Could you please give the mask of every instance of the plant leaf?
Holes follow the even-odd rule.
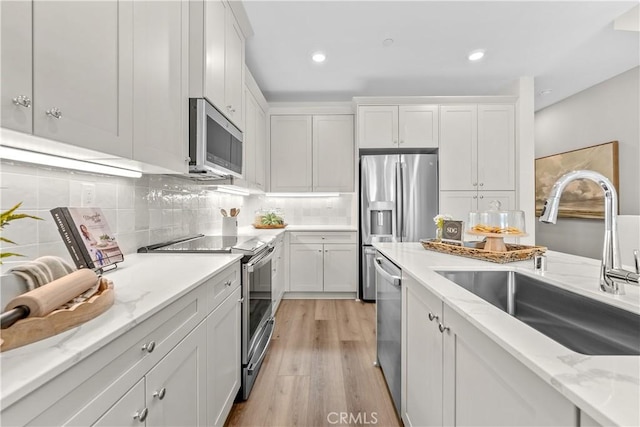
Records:
[[[15,256],[24,257],[24,255],[15,253],[5,252],[4,253],[0,253],[0,264],[2,264],[2,262],[1,260],[8,257]]]
[[[6,238],[0,236],[0,241],[1,241],[13,244],[18,244],[14,242],[13,241]]]

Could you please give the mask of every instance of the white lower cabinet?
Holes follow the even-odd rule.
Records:
[[[517,360],[410,276],[403,276],[405,307],[405,326],[403,384],[404,391],[402,417],[407,426],[449,425],[470,426],[539,426],[578,425],[576,407]]]
[[[275,247],[274,254],[272,261],[272,308],[274,316],[277,311],[280,302],[283,296],[285,288],[285,265],[286,267],[285,258],[285,254],[284,233],[281,233],[276,239],[274,243]]]
[[[312,232],[292,232],[290,236],[289,257],[290,284],[289,289],[294,292],[356,292],[357,284],[357,249],[354,232],[332,232],[328,233]]]
[[[216,308],[208,318],[206,323],[207,335],[207,402],[206,406],[207,416],[207,425],[223,426],[240,386],[241,376],[241,304],[240,300],[242,288],[238,287],[221,305]]]
[[[190,426],[223,425],[240,386],[241,357],[240,352],[241,329],[240,320],[240,265],[238,261],[115,339],[108,344],[10,406],[1,408],[2,425],[129,426]]]

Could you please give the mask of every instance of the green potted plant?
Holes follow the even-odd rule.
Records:
[[[0,230],[3,230],[5,226],[10,225],[11,222],[17,220],[27,218],[38,220],[42,220],[43,219],[32,215],[21,213],[16,212],[23,202],[20,202],[11,208],[7,210],[0,213]],[[0,252],[0,265],[5,258],[13,256],[24,256],[18,253],[8,252]],[[12,244],[16,244],[16,243],[0,235],[0,241]]]

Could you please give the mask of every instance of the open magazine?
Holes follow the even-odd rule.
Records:
[[[96,270],[124,261],[124,257],[101,209],[92,207],[58,207],[50,210],[59,232],[69,251],[74,262],[78,268],[88,268]]]

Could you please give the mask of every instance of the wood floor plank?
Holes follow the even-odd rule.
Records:
[[[272,393],[272,401],[264,422],[264,426],[307,426],[307,407],[309,399],[309,388],[310,380],[309,376],[278,376],[275,386]]]
[[[375,355],[375,305],[349,300],[335,300],[331,302],[315,300],[283,300],[277,315],[278,337],[273,339],[262,367],[248,401],[234,404],[226,425],[230,427],[267,426],[357,426],[372,425],[393,427],[402,425],[398,419],[380,369],[372,365]]]
[[[338,331],[341,340],[350,341],[356,341],[363,340],[364,336],[360,324],[358,314],[356,307],[357,302],[352,300],[335,300],[336,304],[336,313],[338,321]]]
[[[315,300],[315,320],[333,320],[337,319],[336,312],[336,307],[335,300]]]

